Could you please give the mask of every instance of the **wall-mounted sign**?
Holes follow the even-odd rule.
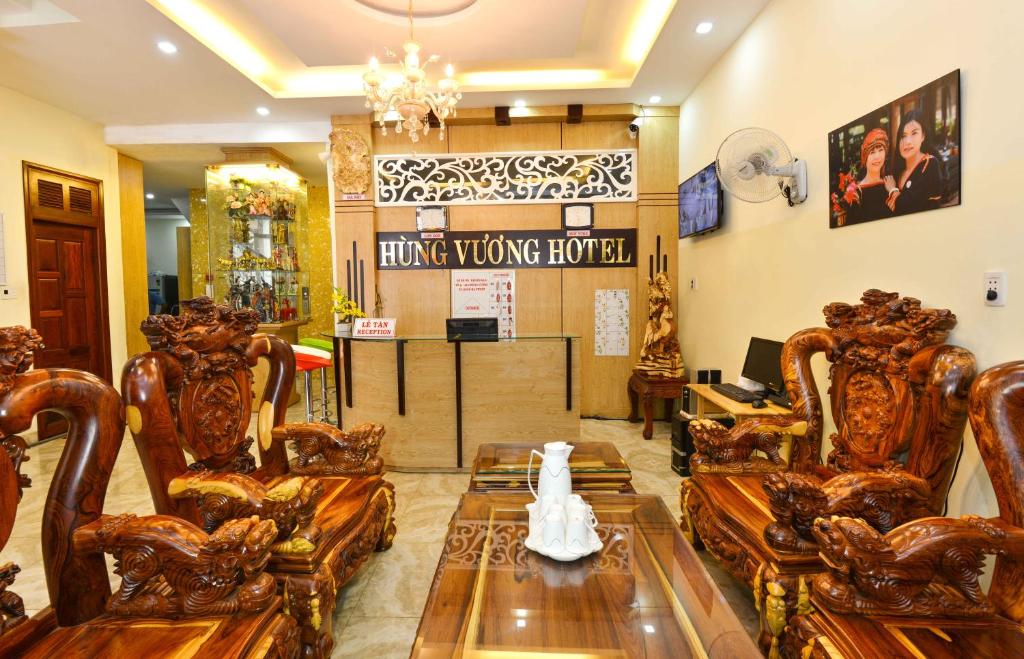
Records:
[[[592,229],[584,236],[571,236],[564,230],[536,230],[473,232],[447,232],[437,238],[424,238],[419,232],[381,232],[376,234],[377,246],[376,251],[377,267],[381,270],[430,269],[557,268],[636,267],[637,229]]]
[[[396,318],[359,318],[354,321],[352,332],[352,338],[395,338],[396,334]]]
[[[377,206],[398,206],[551,203],[565,201],[600,201],[627,202],[636,200],[636,151],[632,149],[618,150],[408,155],[378,155],[374,157],[375,202]]]
[[[510,338],[515,335],[515,315],[516,299],[514,270],[453,270],[451,278],[451,309],[453,318],[498,318],[498,337]]]

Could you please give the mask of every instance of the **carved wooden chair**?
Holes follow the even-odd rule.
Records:
[[[911,519],[942,513],[967,418],[967,390],[976,370],[971,352],[943,343],[957,320],[948,310],[922,308],[918,300],[874,289],[864,292],[860,304],[833,303],[823,308],[828,328],[806,329],[792,336],[783,347],[782,370],[794,413],[790,416],[747,419],[730,431],[710,420],[694,426],[697,451],[691,459],[692,478],[681,485],[683,528],[694,542],[701,542],[736,576],[750,584],[762,619],[762,644],[776,652],[784,625],[770,625],[766,614],[782,605],[787,612],[807,610],[809,578],[824,570],[813,528],[815,518],[839,515],[858,516],[883,533]],[[826,465],[821,464],[822,406],[809,361],[820,351],[830,363],[831,408],[836,430]],[[777,455],[781,433],[794,434],[788,467]],[[753,449],[763,450],[770,459],[752,456]]]
[[[43,344],[34,329],[0,327],[0,441],[6,449],[0,457],[0,549],[7,542],[25,479],[18,474],[25,444],[16,434],[28,430],[35,415],[44,410],[62,413],[70,422],[65,447],[55,471],[43,511],[42,540],[44,567],[51,605],[30,618],[26,616],[23,602],[10,588],[20,567],[0,561],[0,657],[54,657],[173,656],[187,650],[192,657],[298,657],[300,646],[296,621],[284,612],[272,576],[263,572],[277,531],[273,522],[239,518],[210,535],[194,525],[170,516],[101,515],[106,489],[125,429],[120,397],[112,387],[89,373],[65,369],[31,370],[32,352]],[[103,553],[113,554],[122,582],[112,596]]]
[[[811,600],[815,611],[790,618],[785,651],[791,657],[948,657],[1001,658],[1024,656],[1024,361],[995,366],[981,374],[970,389],[970,421],[999,506],[999,517],[988,519],[968,515],[960,518],[932,517],[915,520],[882,534],[862,520],[845,517],[815,520],[813,528],[828,570],[814,579]],[[987,555],[995,555],[994,572],[987,595],[979,582]]]
[[[394,486],[383,479],[383,460],[377,455],[384,428],[369,423],[345,433],[333,426],[315,423],[284,423],[295,372],[292,346],[275,336],[254,334],[259,320],[252,310],[234,310],[203,297],[181,303],[181,316],[149,316],[141,326],[153,351],[130,359],[123,370],[122,387],[128,425],[134,436],[158,513],[180,516],[211,532],[229,519],[254,515],[275,521],[279,534],[273,546],[268,569],[275,576],[290,613],[297,618],[306,656],[329,656],[333,644],[332,623],[337,591],[373,551],[390,548],[394,534]],[[261,356],[269,359],[269,379],[258,409],[256,431],[261,465],[258,469],[249,450],[253,439],[245,437],[253,407],[252,368]],[[288,461],[285,442],[292,444],[298,456]],[[195,462],[186,465],[186,451]]]

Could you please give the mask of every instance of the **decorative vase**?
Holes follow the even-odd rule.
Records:
[[[335,335],[344,337],[351,336],[353,323],[350,319],[346,321],[342,321],[336,322],[335,327]]]

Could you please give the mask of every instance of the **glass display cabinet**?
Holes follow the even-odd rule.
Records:
[[[262,324],[298,324],[309,319],[308,275],[303,269],[307,253],[307,235],[308,204],[306,180],[278,163],[226,163],[206,167],[206,193],[209,222],[210,265],[213,276],[214,299],[238,309],[250,308],[256,311]]]

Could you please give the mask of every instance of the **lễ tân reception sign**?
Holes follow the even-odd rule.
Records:
[[[377,267],[381,270],[507,268],[573,268],[636,267],[637,229],[604,229],[584,231],[542,230],[450,232],[430,234],[414,232],[381,232],[376,234]]]

